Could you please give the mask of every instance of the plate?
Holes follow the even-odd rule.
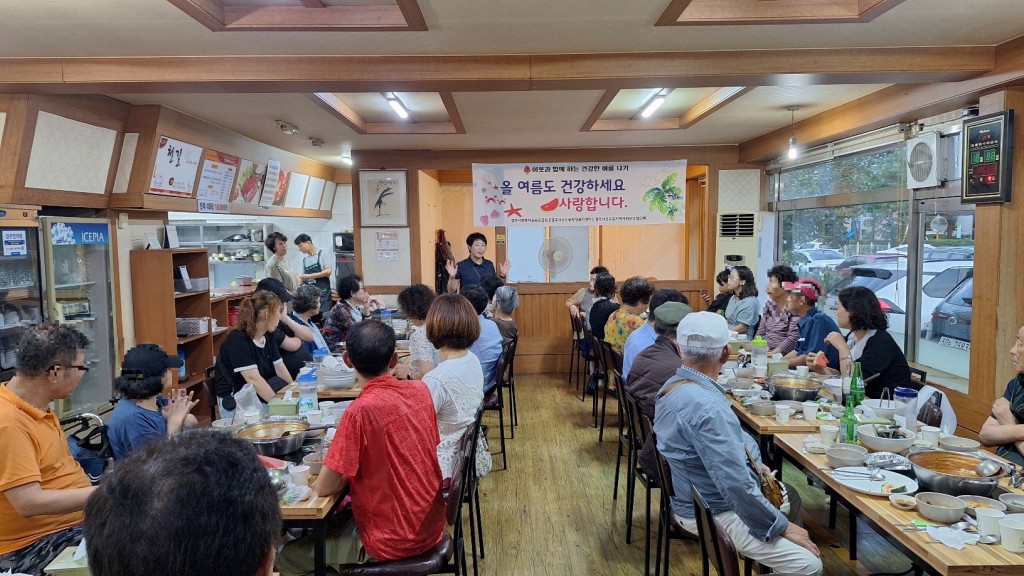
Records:
[[[905,494],[914,494],[919,488],[918,482],[904,475],[888,470],[880,470],[885,480],[873,481],[865,477],[844,477],[840,471],[858,472],[865,474],[871,472],[865,467],[844,467],[835,470],[832,477],[840,484],[857,492],[871,495],[884,496],[888,497],[892,492],[884,489],[889,485],[906,486],[906,492],[899,492]]]

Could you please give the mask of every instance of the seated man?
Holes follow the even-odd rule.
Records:
[[[718,522],[730,536],[738,552],[775,572],[817,576],[823,572],[819,551],[805,530],[792,523],[762,495],[758,473],[750,467],[747,451],[760,463],[756,442],[744,432],[723,391],[715,382],[721,368],[730,356],[728,323],[721,316],[707,312],[689,313],[678,325],[676,339],[683,364],[658,394],[654,425],[658,450],[670,465],[676,497],[671,503],[678,520],[689,530],[696,532],[693,506],[690,500],[691,486],[704,498]]]
[[[826,337],[832,332],[839,332],[839,328],[834,319],[816,309],[816,304],[825,293],[820,283],[815,279],[807,277],[794,282],[783,282],[783,287],[789,294],[787,304],[788,309],[798,318],[799,336],[795,349],[784,356],[791,368],[806,364],[808,355],[823,352],[827,360],[828,367],[839,370],[839,350],[826,343]]]
[[[56,414],[50,410],[50,402],[70,397],[89,368],[85,363],[84,351],[89,341],[81,332],[66,326],[44,325],[26,330],[18,344],[17,373],[10,382],[0,387],[0,527],[0,571],[38,575],[65,547],[78,544],[82,538],[81,525],[86,500],[95,488],[68,450],[65,437]]]
[[[268,576],[272,573],[275,543],[278,537],[282,520],[276,492],[265,469],[248,443],[211,429],[188,431],[165,442],[140,449],[118,464],[88,501],[84,526],[90,572],[94,576],[177,576],[181,575]]]
[[[654,343],[660,333],[656,330],[655,310],[664,303],[671,302],[689,304],[687,297],[676,290],[664,288],[656,291],[650,300],[647,322],[641,327],[631,333],[626,340],[623,350],[623,361],[622,378],[624,382],[628,382],[629,373],[635,357]]]
[[[491,392],[496,383],[496,370],[498,362],[501,356],[503,339],[497,324],[483,315],[488,301],[485,291],[478,285],[470,284],[461,289],[460,293],[469,300],[480,319],[480,336],[469,349],[480,361],[484,376],[484,387],[483,391],[485,396]]]
[[[680,321],[693,310],[686,304],[677,302],[666,302],[655,309],[651,317],[655,319],[654,329],[657,335],[656,341],[637,356],[626,389],[638,402],[638,407],[642,414],[653,420],[655,416],[655,403],[657,394],[667,381],[675,375],[681,364],[681,360],[675,341],[675,330]],[[657,462],[654,456],[653,442],[648,438],[643,447],[639,461],[644,470],[653,478],[658,474]],[[630,338],[636,335],[636,331]]]
[[[313,488],[320,497],[338,493],[348,488],[352,501],[353,518],[328,535],[326,563],[333,564],[363,563],[371,559],[385,561],[412,557],[427,551],[441,540],[446,521],[446,504],[441,496],[442,478],[436,450],[440,441],[433,400],[426,386],[420,381],[399,381],[388,373],[397,363],[395,334],[391,328],[377,321],[364,321],[349,329],[344,360],[357,371],[357,384],[364,390],[346,411]],[[305,537],[287,544],[279,553],[278,568],[282,576],[313,575],[313,537]]]
[[[168,399],[160,395],[163,390],[170,387],[171,377],[170,369],[180,367],[183,362],[176,356],[169,356],[157,344],[141,344],[126,352],[122,365],[122,373],[115,383],[123,396],[116,404],[108,424],[108,433],[115,460],[119,460],[127,456],[129,452],[152,442],[161,440],[176,434],[186,427],[197,426],[197,419],[189,412],[199,401],[192,399],[192,394],[182,388],[171,393]]]

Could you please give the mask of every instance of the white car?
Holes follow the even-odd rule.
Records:
[[[803,276],[820,274],[826,268],[830,268],[834,269],[847,258],[847,257],[837,250],[829,249],[801,249],[793,252],[793,261],[791,265],[798,274]]]

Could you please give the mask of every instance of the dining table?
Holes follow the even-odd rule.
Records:
[[[729,393],[727,397],[734,412],[744,427],[749,430],[758,442],[763,460],[776,474],[781,480],[781,470],[782,456],[774,446],[773,440],[776,434],[801,433],[817,433],[820,423],[816,420],[811,422],[804,420],[801,413],[791,414],[787,422],[778,422],[774,416],[760,416],[751,413],[748,408],[742,404],[742,400]]]
[[[1024,574],[1024,554],[1010,552],[998,544],[989,545],[979,544],[967,545],[960,551],[932,539],[926,531],[911,528],[923,519],[918,512],[901,510],[892,505],[886,495],[871,495],[853,490],[835,478],[825,455],[805,452],[804,444],[807,433],[775,433],[774,445],[787,459],[819,480],[850,509],[867,521],[880,535],[910,558],[918,566],[944,576],[956,576],[980,574],[999,575]],[[1024,494],[1024,490],[1012,488],[1008,478],[1004,478],[997,490]],[[856,559],[852,552],[856,542],[855,530],[850,533],[851,559]]]
[[[326,542],[329,519],[338,507],[347,491],[327,496],[315,496],[294,504],[280,504],[284,529],[311,529],[314,542],[314,570],[316,576],[324,576],[328,575],[326,560]],[[310,481],[311,486],[315,475]]]
[[[317,395],[318,401],[324,401],[329,400],[338,401],[353,400],[361,394],[362,390],[362,386],[342,389],[340,388],[331,388],[324,386],[319,386],[317,390]],[[299,392],[298,388],[296,384],[291,384],[282,388],[277,394],[277,398],[284,398],[286,394],[290,391],[293,398],[298,398]]]

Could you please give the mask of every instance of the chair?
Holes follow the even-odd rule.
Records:
[[[103,419],[96,414],[86,412],[75,416],[62,419],[59,422],[66,435],[68,445],[73,457],[79,464],[93,485],[99,484],[102,476],[107,469],[113,462],[114,454],[112,445],[109,439],[108,428]]]
[[[462,455],[460,467],[455,469],[448,491],[442,491],[441,496],[447,502],[447,524],[452,527],[452,534],[444,533],[440,542],[429,550],[415,557],[393,561],[340,565],[337,571],[343,576],[424,576],[441,573],[450,574],[465,574],[467,569],[461,518],[461,510],[473,464],[472,456],[475,445],[472,439],[476,433],[471,428],[464,433],[459,445],[459,450]]]
[[[217,420],[218,404],[217,397],[215,393],[216,367],[214,364],[205,369],[203,386],[209,406],[211,423]]]
[[[622,355],[614,349],[610,343],[602,341],[601,353],[605,376],[603,390],[600,413],[599,442],[603,442],[603,434],[605,422],[606,407],[608,396],[608,390],[612,383],[612,376],[615,376],[615,383],[617,388],[623,386],[621,379],[622,364],[623,362]],[[620,417],[620,433],[621,431],[621,405],[618,411]]]
[[[627,544],[631,542],[632,524],[635,491],[637,480],[644,486],[646,497],[646,517],[645,575],[650,573],[651,512],[651,490],[659,487],[657,479],[649,477],[639,464],[638,459],[639,452],[635,451],[630,468],[630,478],[627,486],[626,519],[627,524],[626,535]],[[626,404],[625,409],[626,417],[629,423],[629,429],[634,432],[638,446],[642,446],[647,436],[651,433],[649,425],[645,423],[635,399],[626,392],[623,396]]]
[[[595,346],[595,342],[600,342],[600,340],[595,338],[589,326],[584,321],[583,326],[583,332],[584,336],[580,343],[581,348],[580,355],[585,367],[583,371],[584,375],[584,383],[581,395],[581,401],[586,401],[586,384],[590,375],[588,372],[591,368],[591,363],[593,363],[593,370],[599,378],[603,377],[598,362],[601,355],[594,353],[601,348]],[[586,341],[588,350],[584,353],[582,346]],[[596,414],[596,402],[594,413]]]
[[[511,349],[515,341],[511,341],[503,345],[502,353],[496,368],[496,376],[495,380],[496,384],[493,391],[483,400],[483,408],[484,412],[497,411],[499,420],[500,440],[503,463],[503,470],[507,470],[507,461],[506,442],[504,424],[504,399],[503,390],[504,386],[501,384],[506,378],[510,348]]]
[[[479,558],[483,559],[485,556],[479,494],[479,477],[476,470],[477,447],[483,412],[483,406],[477,412],[474,420],[472,442],[473,447],[469,464],[468,484],[465,491],[464,502],[468,507],[471,537],[471,552],[473,560],[473,570],[474,576],[478,573],[477,558],[477,543],[479,538],[480,553]]]
[[[658,464],[658,482],[661,487],[661,493],[655,574],[661,574],[661,566],[664,561],[664,574],[669,574],[669,556],[671,540],[694,540],[694,536],[690,533],[678,522],[672,509],[671,501],[675,496],[674,487],[672,483],[671,472],[667,462],[660,452],[655,451]],[[708,576],[708,563],[707,556],[705,553],[702,558],[703,566],[703,574]],[[656,435],[652,430],[651,435],[652,442],[656,447]]]
[[[571,325],[572,335],[568,383],[572,385],[574,374],[576,377],[576,389],[579,389],[585,372],[584,366],[585,360],[581,344],[584,340],[584,324],[582,316],[574,315],[570,309],[569,316]]]
[[[617,390],[619,399],[620,411],[620,421],[616,463],[616,467],[613,491],[613,500],[617,500],[617,491],[619,484],[621,460],[625,452],[627,459],[627,472],[631,470],[642,446],[638,444],[638,433],[630,427],[630,419],[625,416],[627,398],[624,398],[628,393],[620,379],[620,385]]]
[[[912,382],[915,382],[922,386],[927,384],[927,371],[922,369],[911,366],[909,369],[911,374],[911,378]]]
[[[502,380],[498,381],[500,385],[508,388],[510,427],[510,433],[509,437],[514,439],[515,428],[518,424],[517,409],[517,402],[515,384],[514,363],[518,342],[518,335],[509,342],[506,354],[506,371]]]

